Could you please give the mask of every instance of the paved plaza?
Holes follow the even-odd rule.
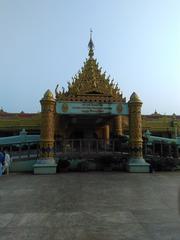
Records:
[[[89,172],[87,173],[63,173],[51,176],[45,175],[34,176],[30,174],[12,174],[0,177],[0,240],[8,240],[12,239],[23,240],[42,240],[52,239],[67,240],[154,240],[180,240],[180,211],[179,206],[180,176],[180,172],[147,174],[133,174],[117,172]]]

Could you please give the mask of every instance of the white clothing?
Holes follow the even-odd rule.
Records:
[[[9,167],[11,163],[11,159],[9,154],[7,153],[5,153],[5,166]]]
[[[5,153],[5,159],[3,167],[3,173],[6,169],[7,170],[7,174],[9,174],[9,168],[11,163],[11,159],[9,154],[7,153]]]

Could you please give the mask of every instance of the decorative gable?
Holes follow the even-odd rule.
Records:
[[[121,94],[119,87],[118,89],[118,84],[115,84],[113,79],[111,80],[110,81],[110,76],[107,77],[105,72],[103,73],[102,74],[102,70],[97,61],[93,56],[94,56],[94,45],[91,37],[90,36],[90,40],[88,45],[89,49],[89,58],[85,61],[81,71],[79,71],[77,75],[76,75],[72,78],[72,82],[68,82],[68,87],[67,91],[59,92],[57,92],[57,87],[56,90],[56,96],[57,100],[66,101],[84,101],[107,102],[125,102],[126,100],[122,98],[122,92]]]

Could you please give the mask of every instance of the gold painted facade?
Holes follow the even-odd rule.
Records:
[[[41,118],[41,113],[16,113],[0,112],[0,135],[1,137],[6,136],[18,135],[19,133],[23,128],[27,130],[28,134],[39,134],[40,132]],[[180,117],[179,115],[175,115],[176,119],[174,123],[173,115],[160,115],[160,113],[157,117],[154,113],[150,115],[142,115],[142,131],[145,132],[148,128],[152,134],[153,135],[165,137],[172,137],[179,136],[180,134]],[[128,116],[123,116],[121,117],[122,121],[122,130],[123,134],[128,134],[129,130],[129,121]],[[57,120],[56,127],[57,125],[57,130],[55,130],[55,134],[58,132],[62,133],[65,130],[59,116],[57,116]],[[111,131],[113,131],[112,128],[111,126]],[[60,130],[60,126],[61,124],[61,128]]]
[[[62,91],[58,91],[59,84],[55,89],[56,97],[56,101],[80,102],[109,103],[118,103],[118,110],[120,114],[122,110],[122,103],[126,103],[126,99],[123,96],[117,84],[115,84],[113,78],[111,81],[110,76],[106,76],[106,72],[102,72],[102,70],[97,61],[94,57],[94,45],[91,37],[88,45],[89,49],[88,57],[85,62],[78,74],[73,77],[71,82],[68,82],[68,88],[66,91],[62,87]],[[61,117],[61,116],[57,118],[56,130],[57,128],[59,132],[55,135],[61,135],[62,138],[69,138],[76,135],[73,133],[76,132],[79,137],[84,131],[84,136],[92,136],[92,138],[95,134],[99,138],[103,138],[108,144],[110,137],[110,133],[115,132],[117,136],[122,134],[122,122],[120,117],[106,116],[97,116],[88,120],[88,117],[84,118],[80,116],[68,117]],[[66,103],[63,103],[63,111],[65,114],[68,110],[68,107]],[[89,135],[89,131],[93,133]]]

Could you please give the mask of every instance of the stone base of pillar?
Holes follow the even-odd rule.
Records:
[[[54,159],[40,159],[38,160],[37,161],[35,165],[34,163],[34,174],[39,174],[43,175],[50,174],[56,174],[57,166],[57,164],[56,164]]]
[[[128,163],[127,170],[128,168],[128,172],[137,173],[149,173],[149,164],[146,162],[145,161],[143,158],[130,158]]]

